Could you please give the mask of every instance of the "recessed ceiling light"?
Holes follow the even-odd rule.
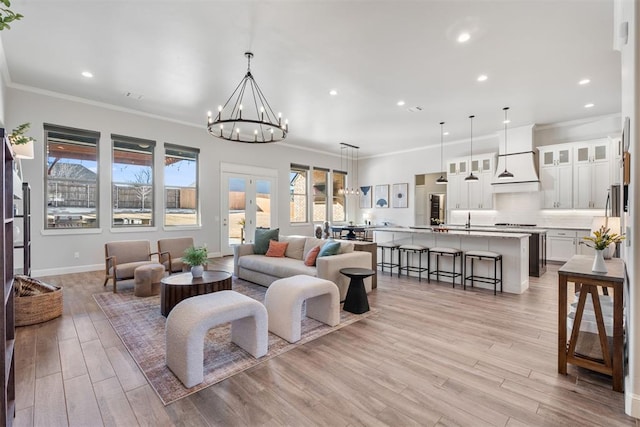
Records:
[[[479,82],[483,82],[487,80],[488,78],[488,76],[483,74],[477,77],[477,81]]]
[[[585,85],[590,83],[590,79],[586,78],[581,80],[577,83],[580,85]]]
[[[445,136],[449,135],[449,133],[450,132],[446,131],[442,134]]]
[[[84,71],[81,73],[83,77],[88,78],[92,78],[93,76],[94,75],[90,72],[88,71]]]
[[[510,123],[510,120],[506,119],[508,120],[503,120],[503,124],[507,124]]]
[[[405,101],[401,100],[397,102],[398,107],[399,106],[403,106],[405,105]]]
[[[462,32],[464,33],[460,33],[457,39],[458,42],[460,43],[464,43],[470,40],[470,34],[466,32]]]
[[[584,105],[584,108],[590,108],[594,107],[595,104],[591,103],[588,103]]]
[[[332,88],[329,92],[330,95],[332,96],[336,96],[338,94],[337,90],[333,89]]]

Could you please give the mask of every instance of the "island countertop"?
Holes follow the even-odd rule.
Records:
[[[483,231],[451,229],[447,232],[435,232],[428,228],[423,229],[396,227],[381,227],[373,229],[375,243],[392,242],[402,245],[422,245],[428,248],[445,247],[460,249],[465,253],[471,250],[488,251],[495,252],[502,255],[503,263],[503,292],[521,294],[529,288],[529,238],[531,234],[524,232],[509,232]],[[475,274],[483,276],[493,275],[493,265],[485,261],[475,263]],[[451,269],[451,257],[441,257],[440,264],[446,269]],[[485,283],[476,282],[475,286],[493,290],[493,286]],[[440,277],[440,281],[451,282],[450,278]],[[460,287],[461,282],[457,281],[456,288]],[[435,258],[430,261],[432,266],[435,261]],[[467,286],[466,290],[470,290],[470,286]]]
[[[394,227],[386,227],[384,228],[377,228],[373,231],[380,231],[399,232],[409,233],[447,235],[445,234],[454,235],[462,235],[472,237],[515,238],[519,239],[527,237],[527,238],[531,235],[519,229],[519,232],[508,232],[492,231],[495,229],[485,229],[469,228],[471,229],[450,228],[445,232],[437,232],[432,230],[431,227],[426,228],[408,227],[410,228]]]

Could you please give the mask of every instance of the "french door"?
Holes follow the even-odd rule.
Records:
[[[275,226],[277,218],[276,207],[276,181],[277,171],[240,165],[225,164],[222,169],[221,210],[221,251],[223,255],[229,255],[233,253],[233,245],[244,243],[253,243],[256,228],[270,228]]]

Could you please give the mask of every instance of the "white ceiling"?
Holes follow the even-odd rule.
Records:
[[[503,107],[510,106],[511,126],[530,123],[545,124],[620,112],[620,54],[613,50],[613,0],[495,1],[362,1],[287,1],[15,0],[11,7],[25,17],[0,34],[5,51],[11,85],[22,85],[110,104],[205,127],[206,112],[225,102],[246,71],[245,51],[253,50],[252,73],[273,108],[289,119],[290,133],[284,143],[338,153],[340,141],[360,146],[360,157],[412,149],[440,142],[440,120],[451,133],[447,140],[469,139],[469,114],[475,114],[473,137],[487,135],[502,128]],[[455,39],[463,29],[471,34],[471,41],[460,45]],[[85,69],[95,74],[91,80],[80,76]],[[587,76],[591,84],[582,87],[576,82]],[[477,83],[477,75],[488,74],[487,82]],[[139,100],[124,96],[128,91],[143,97]],[[399,99],[407,101],[403,108],[395,105]],[[421,112],[407,111],[414,106],[423,107]],[[334,88],[340,93],[333,97],[327,93]],[[590,109],[583,108],[589,101],[596,105]]]

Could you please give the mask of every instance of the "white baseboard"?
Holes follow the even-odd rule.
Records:
[[[52,276],[65,274],[78,273],[97,271],[101,270],[104,271],[104,263],[99,264],[79,266],[73,266],[63,267],[44,269],[33,269],[31,276],[34,277]]]
[[[631,386],[628,374],[625,378],[625,413],[630,416],[637,418],[640,418],[640,395],[634,394],[628,390],[631,390]]]

